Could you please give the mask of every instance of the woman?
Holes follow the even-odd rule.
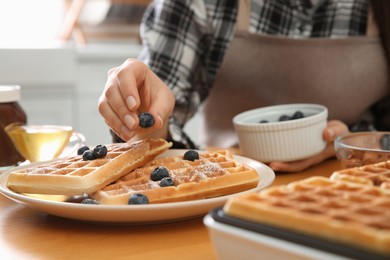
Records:
[[[372,120],[371,110],[387,112],[386,105],[373,105],[388,95],[389,86],[388,67],[385,56],[389,56],[388,40],[389,17],[384,13],[390,10],[388,1],[347,0],[341,1],[324,0],[302,1],[281,0],[233,1],[155,1],[146,12],[142,27],[143,51],[138,60],[129,59],[119,67],[110,70],[105,89],[99,101],[99,110],[112,130],[124,140],[133,140],[149,137],[162,137],[170,139],[187,148],[195,146],[182,130],[184,123],[198,111],[202,116],[202,145],[226,147],[235,145],[237,141],[231,121],[233,116],[242,111],[262,106],[284,103],[306,102],[325,104],[329,110],[329,121],[323,137],[330,143],[322,153],[304,160],[293,162],[271,162],[270,167],[277,171],[299,171],[334,156],[333,141],[335,137],[357,127],[361,128],[361,122],[373,122],[378,129],[383,128],[383,120]],[[147,130],[139,128],[137,114],[141,111],[149,111],[156,119],[154,126]]]

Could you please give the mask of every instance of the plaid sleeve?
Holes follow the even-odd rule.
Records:
[[[196,112],[200,104],[207,96],[222,62],[224,54],[232,37],[235,24],[237,8],[235,0],[214,1],[188,0],[184,1],[168,0],[164,1],[154,1],[145,13],[141,29],[141,36],[144,46],[139,58],[146,64],[173,90],[176,101],[173,117],[170,121],[170,136],[178,143],[183,143],[185,147],[193,148],[194,144],[182,130],[184,125]]]

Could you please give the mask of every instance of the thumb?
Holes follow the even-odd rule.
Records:
[[[324,131],[324,133],[323,135],[325,140],[329,142],[332,142],[337,136],[345,134],[349,132],[348,126],[344,123],[338,120],[330,120],[327,125]]]
[[[163,125],[167,123],[169,118],[172,114],[173,109],[175,104],[175,101],[174,96],[172,92],[168,87],[164,87],[159,94],[155,95],[152,101],[150,106],[149,111],[153,116],[155,119],[155,125],[152,127],[155,129],[159,129],[163,127]]]

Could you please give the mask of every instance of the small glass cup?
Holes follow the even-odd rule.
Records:
[[[68,156],[75,152],[80,147],[85,144],[85,138],[82,134],[74,132],[72,126],[56,125],[33,125],[27,124],[15,123],[7,126],[4,129],[18,151],[25,159],[31,162],[45,161]]]
[[[337,158],[341,161],[342,167],[347,168],[357,167],[369,164],[372,164],[384,161],[390,160],[390,132],[370,131],[368,132],[359,132],[351,133],[341,136],[337,137],[334,143],[334,147],[336,152]]]

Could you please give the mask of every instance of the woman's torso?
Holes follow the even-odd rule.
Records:
[[[357,122],[370,105],[388,93],[388,86],[389,80],[386,60],[380,40],[376,33],[376,26],[371,26],[368,32],[371,36],[363,36],[338,39],[323,38],[303,39],[294,39],[283,37],[253,34],[246,31],[238,30],[226,54],[220,71],[211,92],[201,108],[201,143],[214,146],[227,147],[236,145],[237,141],[232,122],[234,115],[246,110],[264,106],[286,103],[318,103],[329,107],[329,119],[338,119],[350,125]],[[240,6],[238,20],[248,19],[248,10],[243,12],[244,7]],[[245,22],[238,27],[245,28]]]

